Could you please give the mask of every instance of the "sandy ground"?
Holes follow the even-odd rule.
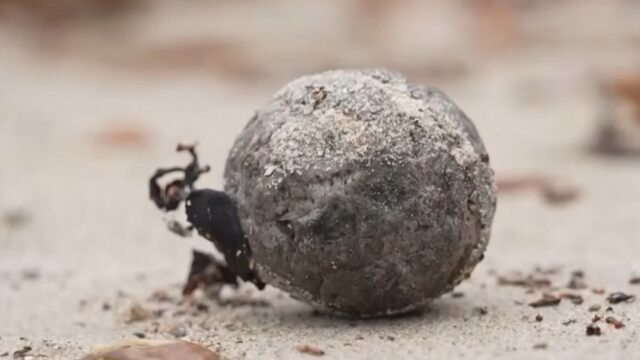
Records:
[[[233,139],[253,113],[280,85],[300,71],[276,69],[266,80],[252,83],[194,71],[150,73],[118,69],[69,56],[48,57],[24,44],[9,31],[0,32],[0,213],[5,219],[0,226],[0,357],[28,345],[32,355],[53,359],[76,359],[96,346],[131,339],[140,331],[150,338],[174,338],[167,329],[181,328],[185,339],[200,342],[230,359],[309,359],[294,348],[304,343],[324,349],[327,359],[507,358],[512,359],[580,358],[630,359],[640,357],[640,302],[615,305],[610,313],[627,324],[622,330],[601,322],[602,337],[586,337],[585,328],[593,316],[586,308],[600,303],[604,315],[606,294],[619,290],[640,295],[640,285],[629,285],[629,278],[640,273],[640,163],[637,158],[610,158],[586,151],[601,106],[594,80],[598,75],[637,64],[640,30],[634,21],[640,14],[637,6],[617,7],[618,2],[585,2],[585,6],[572,5],[525,24],[536,34],[562,28],[561,17],[571,19],[573,32],[498,56],[479,57],[461,79],[435,80],[475,121],[485,141],[499,178],[540,173],[580,189],[580,198],[564,205],[550,205],[533,191],[501,195],[487,258],[457,290],[463,297],[446,296],[434,302],[423,314],[386,320],[359,321],[322,316],[274,289],[255,296],[266,299],[271,306],[221,306],[208,302],[208,312],[179,305],[148,300],[152,292],[161,288],[177,299],[193,246],[207,247],[203,241],[179,239],[167,232],[159,215],[147,199],[146,180],[156,166],[185,162],[171,150],[180,139],[199,139],[203,157],[214,169],[201,183],[220,189],[224,159]],[[560,269],[549,277],[558,288],[566,285],[572,270],[583,270],[589,289],[572,291],[585,296],[582,306],[565,300],[555,307],[535,309],[526,304],[539,298],[542,292],[498,285],[495,275],[518,271],[528,274],[536,267]],[[145,138],[130,145],[103,143],[98,135],[118,126],[137,129]],[[146,308],[166,310],[161,317],[130,324],[123,323],[122,314],[134,300]],[[23,214],[27,221],[16,226],[5,218],[13,213]],[[605,288],[605,295],[594,294],[590,288]],[[315,68],[327,68],[324,58]]]

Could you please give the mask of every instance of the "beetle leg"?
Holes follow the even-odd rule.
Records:
[[[159,209],[166,211],[174,210],[178,207],[172,203],[176,202],[171,200],[167,195],[173,191],[168,191],[170,187],[173,189],[177,184],[173,183],[169,185],[163,190],[158,182],[163,176],[171,173],[184,172],[184,168],[174,167],[170,168],[158,169],[154,174],[149,181],[149,191],[150,197]]]
[[[211,255],[195,250],[193,250],[192,260],[187,280],[183,288],[183,295],[191,295],[198,287],[221,283],[233,285],[238,285],[235,276],[231,274],[227,267]]]
[[[189,190],[193,190],[195,183],[201,175],[210,171],[210,167],[206,165],[201,167],[199,163],[199,159],[196,151],[195,150],[196,144],[185,145],[187,144],[179,144],[176,149],[176,151],[181,152],[185,151],[189,153],[192,158],[192,160],[185,169],[185,174],[184,181],[185,185]]]
[[[150,197],[157,207],[165,211],[171,211],[176,210],[194,188],[194,185],[200,176],[210,170],[209,166],[200,167],[197,154],[195,150],[195,145],[187,145],[179,144],[176,150],[179,152],[188,151],[192,158],[190,163],[185,167],[175,167],[158,169],[151,178],[149,182],[149,189]],[[166,175],[179,172],[184,174],[182,179],[175,180],[167,185],[163,188],[159,185],[159,180]]]

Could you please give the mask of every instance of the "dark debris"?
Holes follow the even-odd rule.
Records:
[[[576,290],[588,288],[587,287],[585,280],[584,272],[580,270],[576,270],[571,273],[571,277],[567,285],[567,288]]]
[[[531,288],[541,288],[550,287],[552,284],[550,280],[546,278],[539,277],[535,277],[531,275],[527,276],[526,277],[518,274],[509,277],[503,276],[498,277],[498,284],[504,286],[515,286]]]
[[[488,308],[485,306],[477,306],[479,307],[474,307],[472,311],[474,315],[483,316],[487,315],[488,313]]]
[[[588,311],[593,312],[599,311],[601,309],[601,305],[597,304],[592,304],[594,305],[589,306]]]
[[[586,328],[586,335],[589,336],[600,336],[601,334],[601,330],[599,326],[593,323],[591,324],[589,324]]]
[[[182,291],[185,296],[193,294],[198,288],[209,289],[213,289],[216,293],[223,284],[237,284],[234,276],[229,272],[227,267],[221,263],[211,255],[193,249],[192,260],[187,280]]]
[[[535,308],[542,307],[554,306],[558,305],[561,301],[562,297],[557,297],[553,295],[546,293],[540,298],[540,299],[529,304],[530,306]]]
[[[616,304],[624,302],[626,303],[631,302],[635,300],[635,295],[627,294],[623,292],[615,292],[610,294],[607,298],[608,302],[612,304]]]
[[[524,175],[524,176],[505,178],[501,178],[497,180],[498,191],[500,194],[508,192],[519,192],[527,190],[537,191],[548,204],[557,205],[567,203],[578,199],[580,195],[580,191],[576,186],[559,182],[541,175]]]
[[[32,347],[30,346],[23,346],[23,348],[19,350],[14,351],[13,354],[13,358],[16,359],[22,359],[27,356],[28,353],[32,351]]]
[[[583,303],[584,301],[583,297],[581,295],[577,294],[567,293],[565,293],[561,295],[561,297],[567,299],[572,303],[576,305],[579,305]]]
[[[613,326],[617,329],[620,329],[625,327],[625,324],[621,321],[612,316],[608,316],[607,318],[606,316],[605,322],[608,324],[615,325]]]
[[[534,344],[533,349],[539,350],[543,350],[548,348],[548,344],[546,343],[536,343],[538,344]]]
[[[25,210],[21,208],[12,208],[0,214],[0,222],[4,224],[7,228],[12,229],[16,229],[24,227],[30,221],[30,217],[29,213]]]

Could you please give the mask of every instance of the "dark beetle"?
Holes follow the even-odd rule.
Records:
[[[263,289],[265,285],[258,277],[255,271],[250,246],[238,220],[236,206],[225,192],[208,189],[195,189],[194,185],[200,176],[210,170],[208,166],[200,167],[197,154],[193,145],[178,145],[177,151],[181,152],[185,151],[189,152],[192,158],[191,163],[184,168],[180,167],[164,168],[157,170],[151,178],[149,183],[150,197],[159,209],[166,211],[174,211],[185,201],[187,218],[190,225],[186,228],[176,232],[182,235],[194,229],[203,237],[213,243],[217,250],[224,255],[226,265],[216,264],[225,269],[224,282],[236,285],[238,277],[244,281],[254,283],[259,289]],[[172,173],[182,173],[184,177],[171,182],[163,188],[158,182],[162,177]]]

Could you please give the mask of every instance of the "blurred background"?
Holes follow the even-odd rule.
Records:
[[[447,93],[475,122],[487,146],[501,189],[493,239],[486,260],[473,277],[483,283],[489,269],[526,269],[540,264],[593,269],[593,280],[625,284],[629,275],[640,271],[640,224],[640,2],[632,0],[234,0],[0,0],[0,313],[0,337],[14,345],[25,332],[36,338],[51,336],[76,340],[59,352],[74,353],[96,339],[118,338],[123,330],[101,320],[109,315],[78,309],[78,301],[94,305],[120,291],[139,295],[183,280],[193,244],[171,236],[147,198],[146,179],[159,166],[182,164],[188,159],[173,152],[177,141],[198,140],[203,161],[213,167],[200,185],[221,188],[226,152],[248,119],[278,88],[300,75],[329,69],[351,67],[386,67],[401,72],[414,82],[437,86]],[[512,301],[507,294],[486,295],[472,280],[469,290],[487,303]],[[248,345],[225,350],[239,356]],[[80,322],[91,329],[79,340]]]

